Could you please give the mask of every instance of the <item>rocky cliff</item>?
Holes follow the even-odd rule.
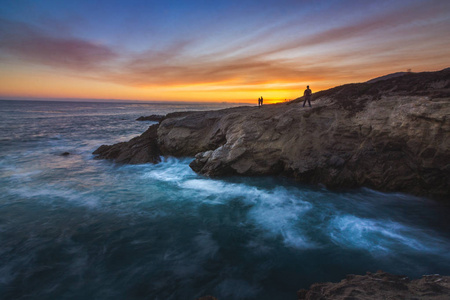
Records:
[[[438,72],[412,73],[371,83],[349,84],[313,94],[312,108],[302,106],[302,98],[286,103],[256,107],[241,107],[215,111],[175,113],[167,115],[159,124],[150,127],[149,131],[127,143],[101,147],[94,152],[101,158],[110,158],[122,162],[134,163],[157,162],[159,155],[174,156],[196,156],[190,166],[194,171],[209,176],[240,175],[282,175],[292,177],[299,181],[316,184],[323,184],[331,188],[343,188],[365,186],[384,191],[399,191],[448,199],[450,194],[450,68]]]

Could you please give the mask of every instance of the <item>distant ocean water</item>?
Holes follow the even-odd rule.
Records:
[[[442,203],[398,193],[386,194],[363,188],[344,192],[333,192],[323,188],[298,184],[288,179],[267,177],[257,178],[234,177],[219,179],[210,179],[195,174],[188,165],[192,158],[165,158],[160,164],[120,165],[104,160],[94,160],[92,153],[98,146],[127,140],[145,131],[152,122],[135,122],[136,117],[185,110],[217,109],[228,105],[192,105],[0,101],[0,299],[191,299],[210,294],[221,299],[295,299],[297,290],[319,281],[340,281],[347,273],[362,274],[379,270],[415,277],[432,273],[450,275],[450,208]],[[64,152],[69,152],[70,156],[60,156]]]

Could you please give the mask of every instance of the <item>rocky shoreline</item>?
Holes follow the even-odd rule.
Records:
[[[302,107],[302,97],[290,102],[259,107],[238,107],[215,111],[169,113],[159,124],[152,125],[144,134],[129,141],[109,146],[103,145],[94,152],[97,158],[112,159],[120,163],[156,163],[160,161],[160,156],[195,157],[190,166],[196,172],[208,176],[242,175],[246,176],[277,175],[291,177],[301,182],[324,185],[330,188],[351,188],[364,186],[382,191],[397,191],[440,199],[449,200],[450,189],[450,68],[437,72],[414,73],[375,82],[344,85],[314,94],[312,108]]]
[[[297,292],[297,300],[337,300],[352,299],[356,300],[403,299],[440,300],[447,300],[450,296],[450,276],[442,276],[437,274],[431,275],[425,275],[418,279],[412,280],[405,276],[399,275],[394,275],[381,271],[374,273],[368,272],[364,275],[349,275],[344,279],[336,283],[329,282],[321,283],[315,283],[308,289],[302,289]],[[212,296],[204,296],[196,300],[220,300]]]
[[[161,156],[195,157],[190,166],[195,172],[211,177],[233,175],[255,176],[264,175],[279,175],[291,177],[301,182],[325,185],[330,188],[348,188],[364,186],[383,191],[399,191],[449,201],[450,192],[450,68],[437,72],[410,74],[367,83],[345,85],[313,94],[313,108],[302,108],[302,98],[286,103],[256,107],[239,107],[213,111],[171,113],[161,119],[160,123],[150,126],[147,131],[129,141],[112,145],[103,145],[94,152],[97,158],[114,160],[119,163],[158,163]],[[297,291],[298,299],[448,299],[450,292],[450,276],[428,275],[416,280],[411,280],[404,276],[380,272],[363,275],[349,275],[339,283],[315,283],[307,290]],[[216,299],[210,295],[202,299]]]
[[[365,299],[369,300],[388,299],[429,299],[440,300],[449,299],[450,295],[450,276],[430,275],[424,275],[421,279],[410,280],[407,276],[389,274],[382,271],[374,273],[369,272],[365,275],[347,275],[347,278],[337,283],[314,283],[308,290],[304,289],[297,291],[298,300],[329,299],[339,300],[350,299]]]

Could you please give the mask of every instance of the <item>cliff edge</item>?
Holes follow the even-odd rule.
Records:
[[[239,107],[215,111],[189,112],[168,114],[159,124],[150,127],[149,131],[127,143],[122,143],[110,146],[102,146],[94,152],[100,158],[107,158],[122,162],[135,163],[158,162],[160,156],[196,156],[190,166],[194,171],[207,176],[242,175],[250,176],[267,175],[284,175],[306,183],[323,184],[331,188],[346,188],[364,186],[383,191],[399,191],[449,200],[450,190],[450,68],[438,72],[410,73],[397,77],[370,83],[348,84],[313,94],[312,108],[302,106],[302,98],[286,103],[253,107]]]

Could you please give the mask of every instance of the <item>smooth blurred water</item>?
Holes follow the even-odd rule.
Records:
[[[103,160],[94,160],[91,153],[100,145],[125,141],[143,132],[152,123],[134,121],[138,116],[186,110],[219,109],[220,105],[182,105],[0,101],[0,299],[192,299],[211,293],[220,299],[296,299],[296,291],[318,281],[338,281],[350,273],[362,274],[380,269],[390,272],[415,277],[431,273],[450,275],[450,208],[444,204],[403,194],[387,194],[365,189],[342,192],[332,192],[322,188],[300,185],[284,178],[241,178],[210,179],[195,174],[188,165],[192,158],[168,158],[158,165],[119,165]],[[60,156],[64,151],[70,152],[70,156]]]

